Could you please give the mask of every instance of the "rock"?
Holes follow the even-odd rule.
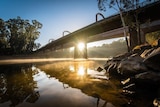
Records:
[[[145,65],[151,69],[155,70],[156,71],[160,72],[160,47],[158,47],[158,48],[153,50],[150,54],[150,55],[147,56],[143,61]]]
[[[160,87],[160,73],[153,72],[151,71],[147,71],[149,72],[144,72],[136,75],[125,80],[121,81],[121,82],[123,86],[122,89],[123,87],[123,93],[127,94],[125,95],[136,94],[138,95],[143,94],[145,95],[146,94],[149,96],[154,96],[158,94],[158,91]]]
[[[133,48],[132,52],[135,53],[139,54],[139,55],[143,53],[145,50],[150,49],[153,47],[151,45],[146,43],[146,44],[139,45]]]
[[[142,88],[146,90],[148,89],[151,90],[157,90],[159,88],[160,84],[160,73],[152,72],[153,71],[149,71],[147,72],[146,72],[135,75],[135,80],[134,80],[136,85],[138,88]]]
[[[126,86],[123,87],[123,91],[124,90],[134,91],[136,87],[134,83],[133,83],[131,84],[130,84]]]
[[[145,58],[150,55],[150,53],[155,49],[153,48],[149,49],[148,49],[143,52],[140,56],[143,58]]]
[[[160,47],[159,47],[155,49],[143,60],[146,60],[150,58],[152,58],[156,56],[157,57],[156,55],[160,54]],[[159,57],[158,56],[158,58],[159,58]],[[156,59],[156,58],[155,57],[155,59]]]
[[[132,56],[130,57],[126,60],[121,61],[117,69],[118,73],[119,73],[125,77],[126,78],[128,78],[135,75],[139,73],[145,72],[147,70],[146,66],[142,63],[142,58],[140,56],[134,55],[136,56]]]
[[[99,68],[98,66],[97,71],[101,72],[103,70],[100,66]]]
[[[111,59],[115,61],[120,61],[125,59],[126,58],[127,58],[133,54],[132,52],[126,52],[128,53],[121,54],[116,56]]]
[[[109,73],[110,78],[120,79],[123,78],[121,74],[117,72],[117,68],[122,60],[129,58],[127,57],[129,56],[133,53],[124,53],[126,54],[119,55],[115,57],[111,58],[113,59],[108,60],[104,66],[104,69],[107,70],[105,71]]]
[[[152,81],[151,80],[154,82],[158,82],[159,85],[160,83],[160,73],[152,72],[153,71],[150,71],[146,72],[135,75],[135,79],[146,80],[144,81],[148,80]]]
[[[104,66],[104,68],[109,75],[110,80],[112,78],[118,79],[121,79],[121,75],[117,72],[117,67],[119,64],[120,60],[117,61],[113,59],[109,60],[108,60]]]
[[[155,98],[153,102],[154,107],[160,107],[160,98]]]
[[[126,95],[131,95],[135,94],[141,96],[148,96],[154,98],[160,93],[160,50],[160,38],[157,43],[157,45],[153,46],[147,44],[136,47],[132,52],[126,53],[125,54],[114,57],[106,62],[105,66],[104,67],[107,73],[108,71],[109,75],[109,79],[114,78],[114,79],[118,79],[119,83],[121,80],[121,85],[123,90],[122,92]],[[159,99],[155,99],[153,102],[155,106],[160,107]]]
[[[114,57],[106,62],[105,66],[104,67],[107,72],[108,72],[110,77],[113,77],[120,80],[136,76],[137,77],[138,74],[141,74],[145,72],[152,71],[150,72],[160,71],[160,47],[158,47],[160,44],[160,39],[156,47],[150,47],[152,46],[147,44],[139,46],[139,49],[135,48],[132,52],[126,53],[125,54]],[[136,78],[138,80],[140,80],[140,78]],[[147,79],[147,75],[145,75],[146,77]],[[139,52],[140,50],[142,52]],[[139,51],[137,51],[138,49]],[[144,74],[143,75],[144,77]],[[151,77],[151,74],[150,75]]]
[[[118,66],[118,61],[111,60],[107,61],[107,62],[104,66],[104,67],[107,72],[111,71],[109,70],[112,69],[116,70],[117,64]]]

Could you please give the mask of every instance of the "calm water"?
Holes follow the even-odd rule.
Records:
[[[0,107],[130,107],[132,102],[134,102],[134,105],[141,107],[144,105],[152,105],[152,99],[137,99],[139,98],[134,99],[131,97],[127,97],[122,94],[122,90],[119,86],[117,81],[108,81],[108,78],[104,71],[99,72],[95,70],[100,66],[102,67],[105,63],[105,61],[61,61],[61,62],[58,61],[54,62],[44,63],[21,64],[15,65],[17,64],[7,65],[0,65]]]

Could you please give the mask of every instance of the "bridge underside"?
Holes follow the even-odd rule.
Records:
[[[91,42],[108,39],[113,38],[123,37],[123,29],[120,16],[118,14],[104,19],[100,21],[94,23],[81,29],[71,33],[58,39],[54,41],[53,41],[40,49],[37,51],[53,50],[63,49],[64,48],[75,47],[75,53],[74,57],[76,58],[81,53],[79,53],[77,48],[76,45],[79,41],[81,41],[85,42],[85,45],[90,42]],[[140,12],[141,11],[138,15],[139,20],[141,24],[139,30],[141,31],[139,35],[137,32],[137,29],[134,29],[130,27],[127,27],[125,28],[127,32],[129,39],[130,49],[131,49],[135,46],[145,42],[145,34],[151,32],[155,31],[160,29],[160,14],[156,12],[160,10],[160,1],[152,5],[147,6],[143,8],[140,8]],[[82,55],[82,53],[81,52],[82,57],[87,58],[87,47]],[[132,12],[128,13],[132,15],[134,12],[135,11],[130,11]]]
[[[154,21],[150,23],[146,24],[142,24],[141,27],[141,29],[145,34],[148,33],[160,30],[160,20],[155,20],[157,21]]]

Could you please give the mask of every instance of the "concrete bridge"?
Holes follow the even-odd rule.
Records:
[[[38,52],[44,51],[47,50],[55,50],[72,47],[76,47],[74,49],[74,58],[87,58],[87,43],[96,41],[108,39],[112,38],[123,37],[123,31],[125,28],[128,35],[127,35],[129,39],[129,45],[131,50],[134,46],[141,44],[145,42],[145,34],[151,32],[158,30],[160,30],[160,16],[159,12],[160,8],[160,1],[158,0],[157,1],[153,3],[137,9],[135,10],[131,10],[127,13],[131,15],[132,14],[135,12],[139,12],[138,17],[138,19],[140,23],[140,32],[139,37],[136,30],[131,27],[129,27],[129,23],[126,27],[127,28],[122,27],[121,19],[119,15],[119,14],[114,15],[106,18],[104,18],[103,15],[99,14],[96,15],[96,22],[83,28],[71,33],[68,31],[64,31],[63,34],[63,36],[65,32],[70,33],[56,40],[52,41],[43,47],[38,50]],[[81,42],[85,43],[85,47],[83,51],[83,55],[79,56],[78,54],[79,54],[78,46],[76,45],[80,42]],[[98,15],[102,16],[103,18],[103,20],[98,21],[97,16],[98,18]],[[126,15],[127,12],[124,12],[123,15]]]

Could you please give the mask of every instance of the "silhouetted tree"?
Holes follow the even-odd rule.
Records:
[[[4,20],[0,19],[0,49],[5,51],[5,55],[7,53],[12,54],[16,54],[29,53],[36,49],[40,47],[40,44],[36,43],[35,44],[35,40],[39,38],[40,32],[38,30],[42,28],[42,24],[36,20],[32,20],[32,23],[29,22],[29,20],[25,20],[20,18],[21,17],[16,17],[18,18],[10,19],[7,21],[2,21]],[[0,53],[1,55],[2,53],[2,52]],[[3,53],[4,55],[4,52]]]

